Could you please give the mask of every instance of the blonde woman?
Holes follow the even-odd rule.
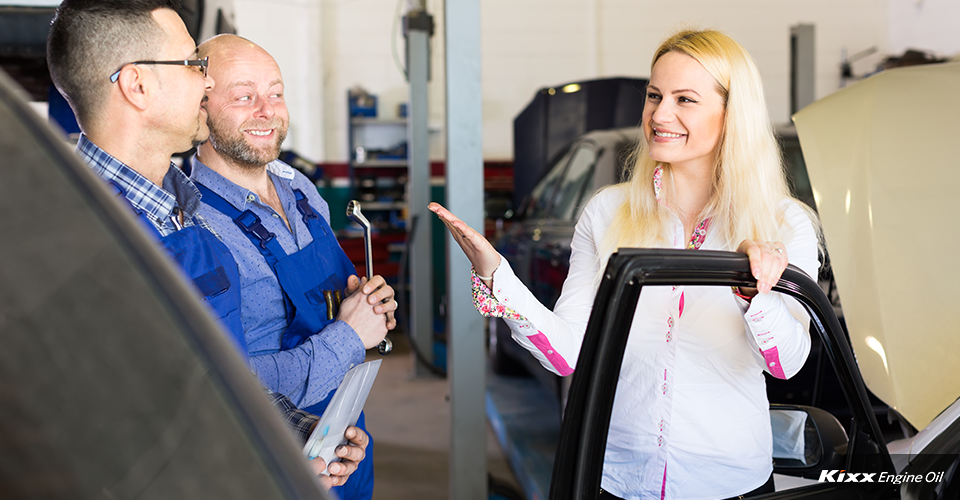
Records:
[[[643,289],[621,369],[605,453],[601,498],[648,499],[715,499],[772,492],[772,441],[763,371],[784,379],[798,372],[809,354],[808,316],[795,300],[771,291],[789,261],[815,278],[818,270],[818,224],[811,210],[791,197],[784,177],[780,153],[766,110],[760,76],[751,57],[739,44],[720,32],[708,31],[679,31],[664,42],[654,56],[642,122],[643,135],[628,182],[602,190],[585,206],[573,237],[569,273],[554,311],[544,308],[520,282],[505,261],[483,237],[436,203],[429,206],[448,226],[474,267],[474,291],[481,313],[505,318],[515,339],[548,369],[562,376],[573,373],[603,266],[617,247],[642,247],[735,250],[748,256],[758,289],[733,289],[718,287],[648,287]]]

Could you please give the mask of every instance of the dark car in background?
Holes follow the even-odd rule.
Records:
[[[512,224],[495,243],[495,247],[508,261],[520,279],[545,306],[552,308],[555,304],[568,271],[571,242],[576,222],[584,205],[599,188],[624,179],[627,158],[639,139],[639,131],[636,127],[588,132],[561,149],[550,163],[543,178],[539,181],[517,211]],[[543,369],[531,355],[511,339],[509,328],[501,319],[495,319],[490,322],[490,347],[493,368],[497,373],[506,374],[529,373],[538,378],[549,391],[559,397],[562,391],[563,379]]]

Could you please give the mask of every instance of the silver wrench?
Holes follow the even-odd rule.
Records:
[[[372,253],[371,232],[371,226],[369,222],[362,213],[360,203],[356,200],[351,200],[348,204],[346,210],[346,215],[363,228],[365,244],[365,256],[366,274],[368,281],[372,279],[373,273]],[[392,343],[389,339],[385,338],[378,344],[378,352],[382,355],[386,355],[390,353],[393,347]]]

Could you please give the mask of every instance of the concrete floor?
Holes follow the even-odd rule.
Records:
[[[383,359],[381,368],[364,408],[368,429],[375,440],[374,464],[375,482],[373,500],[419,500],[448,499],[449,493],[450,408],[447,379],[437,377],[413,378],[413,356],[404,337],[391,334],[395,349],[390,355],[382,357],[372,351],[367,360]],[[494,479],[518,492],[522,491],[513,474],[499,445],[488,424],[487,429],[487,442],[488,470]]]

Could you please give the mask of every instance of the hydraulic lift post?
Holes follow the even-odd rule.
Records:
[[[421,5],[419,9],[411,10],[403,19],[406,44],[406,68],[409,85],[408,132],[408,170],[407,191],[408,227],[411,234],[408,241],[410,301],[410,338],[427,363],[433,364],[434,323],[433,298],[433,265],[431,223],[433,216],[426,208],[430,201],[430,178],[428,120],[428,83],[430,72],[429,63],[430,53],[429,48],[430,38],[434,31],[432,18]],[[414,358],[413,365],[414,375],[418,377],[431,376],[431,372]]]
[[[485,347],[484,320],[472,306],[470,263],[451,236],[447,232],[447,267],[449,363],[448,375],[451,399],[451,433],[450,498],[458,500],[487,500],[487,470],[485,402]],[[484,232],[483,199],[482,104],[479,0],[446,0],[444,6],[445,32],[447,168],[446,179],[447,207],[471,227]]]

